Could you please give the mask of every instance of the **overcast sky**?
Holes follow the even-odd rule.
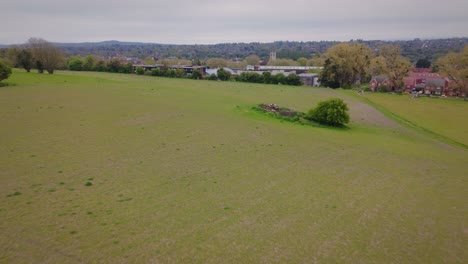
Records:
[[[369,40],[379,39],[386,40],[424,38],[468,37],[468,0],[462,0],[318,0],[234,0],[230,1],[202,0],[134,0],[5,0],[0,6],[0,14],[4,25],[0,29],[0,44],[17,44],[26,42],[29,37],[40,37],[53,42],[89,42],[109,40],[181,44],[206,44],[236,42],[270,42],[280,40],[303,41],[364,39]]]

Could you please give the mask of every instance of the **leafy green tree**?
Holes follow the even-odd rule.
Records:
[[[264,82],[263,77],[263,75],[261,75],[255,72],[242,72],[239,77],[239,80],[243,82],[258,83],[262,83]]]
[[[161,73],[159,68],[153,68],[151,71],[151,75],[154,76],[161,76]]]
[[[95,59],[92,55],[88,55],[84,60],[84,65],[83,63],[82,70],[85,71],[91,71],[95,70]]]
[[[137,75],[143,75],[145,71],[144,70],[142,67],[136,67],[136,71],[135,69]]]
[[[323,70],[320,72],[319,79],[321,85],[325,87],[329,87],[334,89],[340,87],[340,84],[336,76],[337,69],[337,65],[332,65],[330,59],[326,59],[325,62]]]
[[[265,84],[271,84],[272,82],[272,76],[270,72],[267,71],[262,73],[263,77],[263,80]]]
[[[40,73],[42,74],[44,72],[44,68],[43,64],[40,60],[36,60],[36,68],[39,74]]]
[[[416,68],[431,68],[431,61],[430,61],[426,58],[422,58],[424,59],[419,59],[416,63]]]
[[[450,52],[446,55],[438,59],[436,63],[440,73],[446,75],[451,81],[451,86],[459,91],[464,93],[464,100],[468,100],[468,45],[466,45],[462,51],[456,53],[454,52]]]
[[[101,60],[99,60],[96,64],[94,68],[96,71],[100,72],[109,71],[107,67],[107,65],[105,61]]]
[[[176,70],[174,69],[168,69],[166,73],[166,76],[171,78],[175,78],[176,76]]]
[[[69,61],[68,65],[68,69],[71,71],[81,71],[83,69],[83,65],[84,63],[82,59],[78,57],[72,57]]]
[[[350,118],[348,113],[349,109],[346,103],[341,99],[337,98],[333,98],[328,100],[320,102],[316,108],[311,109],[308,113],[307,118],[323,124],[334,126],[343,126],[349,122]]]
[[[121,70],[118,72],[123,73],[132,73],[133,69],[133,64],[130,62],[127,63],[122,65]]]
[[[115,73],[121,72],[122,66],[122,62],[118,59],[112,59],[108,61],[107,62],[107,71]]]
[[[350,88],[357,80],[364,80],[370,64],[371,59],[374,55],[373,51],[368,47],[363,44],[357,43],[342,43],[329,48],[325,55],[328,61],[325,62],[324,69],[325,74],[322,73],[321,79],[322,83],[333,84],[338,83],[340,88]]]
[[[17,58],[18,64],[18,66],[23,67],[27,72],[31,72],[30,71],[33,66],[33,57],[31,52],[27,49],[22,49],[18,54]]]
[[[298,86],[302,85],[302,83],[299,76],[295,74],[289,74],[285,79],[285,84],[289,85]]]
[[[389,80],[391,84],[389,88],[394,90],[399,91],[403,88],[404,84],[403,80],[405,76],[407,76],[411,66],[411,64],[409,60],[401,56],[401,48],[396,45],[384,45],[379,48],[379,56],[371,60],[370,69],[370,73],[373,75],[385,75]]]
[[[203,78],[202,73],[200,70],[196,69],[194,69],[191,76],[192,79],[201,79]]]
[[[274,75],[272,75],[271,79],[271,83],[274,84],[285,84],[285,80],[286,78],[284,74],[282,73],[278,73]]]
[[[218,79],[222,81],[228,81],[230,79],[231,73],[225,70],[224,68],[220,68],[219,70],[218,68],[217,75]]]
[[[184,70],[182,69],[177,69],[176,72],[175,77],[178,78],[184,78],[185,76],[186,75]]]
[[[11,74],[12,73],[11,66],[10,68],[7,64],[0,60],[0,81],[1,81],[8,78]]]

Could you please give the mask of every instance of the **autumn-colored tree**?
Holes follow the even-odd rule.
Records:
[[[440,73],[446,75],[451,81],[452,87],[464,93],[464,100],[467,100],[468,96],[468,45],[465,45],[464,49],[459,52],[451,52],[444,56],[438,59],[436,63]]]
[[[82,69],[84,71],[91,71],[95,70],[96,59],[91,55],[89,55],[84,59],[84,63]]]
[[[307,60],[308,62],[307,58],[302,57],[298,59],[297,58],[297,62],[298,62],[300,66],[307,66]]]
[[[307,66],[313,66],[320,67],[324,66],[325,62],[325,56],[319,53],[315,53],[313,57],[307,61]]]
[[[368,47],[359,43],[342,43],[329,48],[325,55],[326,59],[324,69],[320,78],[322,83],[330,83],[337,84],[343,88],[348,88],[359,80],[363,80],[369,68],[370,62],[374,55],[373,51]]]
[[[275,60],[270,60],[268,63],[269,66],[300,66],[298,62],[291,59],[277,59]]]
[[[251,55],[247,57],[246,57],[245,61],[246,61],[248,65],[258,65],[260,61],[260,58],[256,55]]]
[[[225,59],[221,58],[211,58],[206,61],[206,65],[212,69],[217,68],[227,67],[227,61]]]
[[[401,48],[396,45],[384,45],[379,48],[379,56],[378,56],[372,60],[371,65],[369,72],[373,75],[385,75],[389,80],[391,84],[391,88],[397,91],[401,91],[404,85],[403,78],[408,75],[411,64],[409,60],[401,56]]]
[[[28,41],[28,48],[30,49],[35,61],[36,61],[36,65],[40,73],[42,73],[42,69],[45,69],[49,74],[53,74],[54,70],[58,67],[63,58],[62,52],[56,47],[47,41],[43,39],[39,38],[30,38]]]

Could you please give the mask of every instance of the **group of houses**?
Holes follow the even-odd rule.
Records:
[[[403,92],[407,92],[410,93],[415,92],[426,95],[431,96],[464,96],[463,92],[457,89],[453,89],[450,85],[450,81],[447,77],[443,76],[438,73],[434,73],[431,69],[427,68],[413,68],[410,72],[409,76],[403,79],[404,83]],[[385,90],[392,91],[394,90],[390,81],[386,76],[373,76],[370,82],[370,89],[373,91]]]
[[[263,74],[265,72],[269,72],[273,75],[280,73],[284,74],[286,77],[290,74],[294,74],[298,75],[304,85],[309,86],[320,86],[318,74],[314,73],[308,73],[312,69],[319,69],[322,67],[302,66],[276,66],[256,65],[254,66],[250,65],[243,69],[232,69],[224,67],[223,69],[235,75],[239,75],[244,72],[254,72],[259,74]],[[212,75],[216,75],[219,68],[215,68],[211,69],[206,66],[196,66],[174,65],[169,66],[161,64],[148,65],[140,64],[133,65],[134,72],[137,67],[141,67],[146,71],[150,71],[156,68],[159,69],[164,68],[168,69],[183,70],[186,75],[191,76],[194,70],[199,70],[204,77]]]

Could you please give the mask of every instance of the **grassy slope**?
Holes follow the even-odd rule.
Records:
[[[369,93],[364,95],[364,98],[383,107],[392,113],[410,122],[415,125],[456,142],[460,143],[468,148],[468,124],[467,120],[468,106],[467,102],[459,100],[432,98],[424,98],[410,99],[410,95],[404,96],[385,94],[373,94]]]
[[[370,126],[355,121],[347,131],[291,125],[248,111],[248,106],[261,102],[274,103],[304,111],[316,102],[332,96],[342,96],[351,106],[360,104],[356,99],[337,93],[333,90],[169,79],[112,74],[59,72],[53,76],[15,72],[9,81],[18,85],[0,88],[0,225],[0,262],[115,262],[124,259],[129,262],[198,262],[209,263],[270,262],[429,263],[461,263],[467,260],[466,161],[466,150],[448,146],[402,129]],[[5,197],[17,191],[22,195]],[[87,181],[93,182],[93,186],[85,187]]]

